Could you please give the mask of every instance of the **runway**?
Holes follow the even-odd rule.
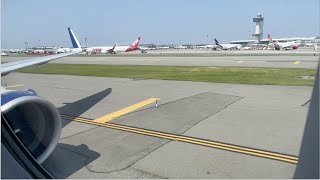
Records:
[[[129,57],[105,56],[98,57],[94,56],[75,56],[73,57],[68,57],[57,60],[49,63],[56,63],[79,64],[114,64],[137,65],[154,65],[177,66],[227,66],[250,67],[264,67],[287,68],[316,68],[318,64],[319,60],[319,56],[232,56],[210,57],[145,57],[141,57],[127,56]],[[22,57],[2,57],[2,62],[10,62],[22,59]]]
[[[62,133],[59,144],[54,152],[44,164],[56,178],[292,178],[296,167],[308,107],[304,105],[310,98],[312,87],[246,85],[215,83],[155,80],[141,80],[125,78],[112,78],[12,73],[2,78],[2,85],[15,89],[25,90],[31,88],[35,90],[39,95],[49,100],[58,108],[64,119]]]

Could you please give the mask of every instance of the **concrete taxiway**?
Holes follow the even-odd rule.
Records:
[[[43,165],[57,178],[227,178],[292,178],[297,164],[258,156],[220,148],[210,147],[180,140],[141,134],[118,129],[99,126],[92,124],[93,120],[115,112],[119,112],[108,122],[127,127],[142,128],[152,132],[156,131],[197,138],[239,146],[284,154],[295,157],[299,155],[300,145],[307,113],[309,107],[304,105],[310,99],[312,88],[308,87],[265,86],[194,82],[114,78],[85,77],[58,75],[45,75],[12,73],[2,78],[2,85],[21,90],[32,88],[41,96],[51,101],[63,115],[89,118],[90,123],[81,123],[64,118],[61,138],[55,151]],[[144,102],[140,108],[133,108],[129,114],[121,115],[126,107],[130,107],[140,102]],[[158,98],[158,108],[154,101],[146,103],[151,98]]]

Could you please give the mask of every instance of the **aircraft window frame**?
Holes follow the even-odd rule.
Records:
[[[33,178],[44,179],[53,179],[53,177],[49,172],[45,170],[42,165],[37,162],[36,160],[27,149],[25,146],[15,134],[11,127],[10,126],[5,116],[6,115],[1,114],[1,142],[3,146],[4,146],[14,159],[26,172],[28,174]]]

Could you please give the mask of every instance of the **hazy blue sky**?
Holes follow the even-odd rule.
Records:
[[[41,45],[54,45],[58,43],[66,47],[71,45],[67,32],[67,27],[71,26],[82,44],[84,44],[84,38],[88,38],[88,46],[99,45],[128,44],[134,41],[137,36],[142,36],[141,43],[206,43],[208,33],[210,42],[215,37],[222,42],[233,40],[249,39],[249,30],[252,34],[255,26],[251,19],[260,12],[265,17],[264,28],[264,38],[269,33],[276,37],[309,36],[319,36],[319,0],[195,0],[82,0],[1,0],[1,38],[2,48],[24,48],[24,41],[34,46]]]

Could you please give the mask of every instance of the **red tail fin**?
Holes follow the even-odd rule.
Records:
[[[138,48],[139,46],[139,44],[141,37],[138,37],[134,43],[129,46],[131,47]]]
[[[141,37],[138,37],[134,43],[132,43],[126,51],[131,51],[139,49],[139,45]]]

